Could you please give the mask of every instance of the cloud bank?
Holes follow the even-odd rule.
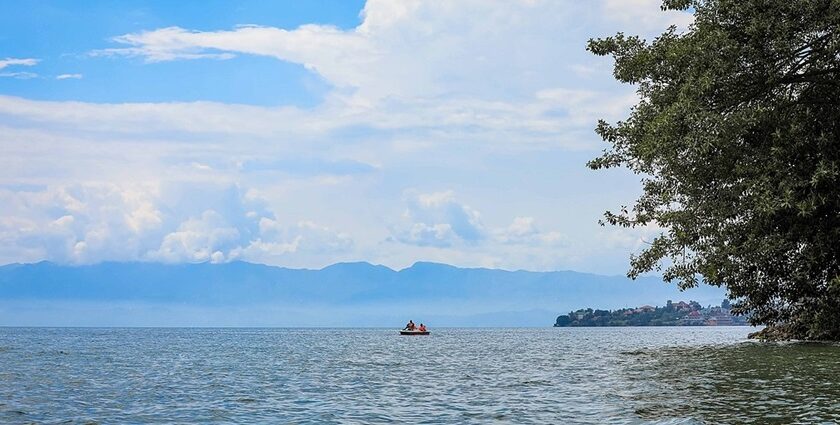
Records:
[[[201,101],[102,103],[38,100],[0,95],[0,262],[49,260],[72,263],[124,260],[181,262],[246,260],[296,266],[317,266],[343,260],[367,260],[400,267],[421,259],[460,264],[539,269],[574,267],[598,271],[601,256],[625,259],[638,234],[604,249],[595,223],[599,212],[630,198],[626,174],[590,183],[582,164],[600,145],[592,130],[597,118],[619,119],[636,100],[632,88],[616,86],[610,75],[610,64],[583,51],[587,39],[621,30],[650,36],[670,24],[690,25],[691,14],[660,11],[656,0],[598,1],[585,4],[547,1],[367,1],[360,24],[349,29],[311,23],[290,29],[249,25],[204,31],[179,27],[153,28],[114,36],[110,46],[92,46],[92,61],[104,55],[150,67],[180,60],[206,67],[249,55],[300,65],[331,87],[316,107],[262,106]],[[0,59],[0,68],[37,65],[38,59]],[[57,79],[81,79],[81,74],[61,74]]]
[[[120,186],[112,184],[85,184],[18,190],[0,189],[0,258],[10,261],[35,261],[43,259],[72,264],[83,264],[110,261],[210,262],[217,263],[238,260],[262,262],[281,262],[292,256],[294,261],[305,262],[309,255],[346,252],[354,243],[348,235],[311,222],[283,224],[277,221],[274,214],[257,195],[243,191],[240,187],[190,184],[142,185]]]

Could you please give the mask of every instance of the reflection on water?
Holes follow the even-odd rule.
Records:
[[[676,416],[693,418],[712,423],[803,423],[840,422],[840,347],[835,345],[798,343],[776,344],[746,343],[720,347],[677,347],[639,353],[640,360],[636,366],[625,368],[624,372],[629,380],[638,380],[646,383],[635,387],[636,391],[627,397],[637,406],[637,412],[643,420],[662,420]]]
[[[840,421],[840,346],[809,344],[762,344],[744,341],[748,328],[599,328],[519,329],[434,329],[430,337],[400,337],[394,330],[256,329],[28,329],[0,328],[0,422],[142,423],[155,422],[207,423],[212,422],[383,423],[387,422],[648,423],[678,424],[709,423],[807,423]]]

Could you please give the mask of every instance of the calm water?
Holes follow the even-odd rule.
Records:
[[[394,330],[230,329],[40,329],[0,328],[0,423],[292,422],[297,423],[473,422],[562,423],[812,423],[840,421],[840,346],[811,344],[762,344],[744,341],[748,328],[433,329],[430,337],[399,337]]]

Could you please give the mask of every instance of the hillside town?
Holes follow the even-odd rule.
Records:
[[[732,314],[730,302],[726,299],[718,306],[711,306],[704,307],[695,301],[686,302],[682,301],[674,303],[669,299],[664,307],[645,305],[640,307],[619,309],[615,310],[581,309],[557,317],[554,327],[587,327],[610,326],[744,326],[748,325],[746,317]]]

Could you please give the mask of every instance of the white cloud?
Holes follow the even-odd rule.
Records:
[[[568,63],[567,45],[573,44],[581,52],[587,36],[571,39],[570,26],[592,20],[592,32],[603,31],[606,26],[597,22],[605,16],[610,21],[621,24],[625,30],[661,31],[671,23],[684,26],[693,19],[691,13],[661,12],[659,0],[606,0],[581,6],[577,3],[542,1],[473,1],[368,0],[362,13],[363,22],[349,31],[326,25],[304,25],[292,30],[271,27],[241,26],[231,30],[200,31],[171,27],[122,35],[114,38],[115,42],[130,46],[98,50],[97,54],[140,56],[151,62],[206,58],[227,59],[236,54],[262,55],[300,64],[322,76],[336,87],[353,89],[353,96],[363,103],[374,99],[416,97],[476,97],[484,99],[510,98],[533,93],[541,88],[554,86],[561,82],[557,70]]]
[[[496,227],[485,225],[479,212],[458,200],[453,191],[423,193],[410,190],[405,197],[406,212],[392,228],[390,237],[356,239],[347,232],[309,220],[291,221],[278,218],[276,210],[269,208],[261,194],[235,186],[223,186],[201,183],[182,182],[177,184],[79,184],[64,186],[0,189],[0,263],[47,260],[63,263],[82,264],[109,261],[222,262],[239,260],[296,267],[319,267],[339,261],[366,260],[401,267],[419,260],[440,261],[459,265],[550,270],[574,263],[580,247],[570,243],[568,237],[558,231],[543,231],[533,217],[515,217],[509,225]]]
[[[62,262],[79,262],[100,261],[104,259],[130,259],[142,245],[147,234],[153,233],[161,224],[160,211],[150,205],[153,188],[138,186],[121,188],[107,184],[58,186],[46,190],[22,191],[0,190],[0,247],[0,256],[7,261],[29,261],[47,259]]]
[[[618,248],[632,252],[638,252],[646,248],[654,239],[662,234],[664,229],[653,223],[651,223],[644,226],[632,228],[625,228],[617,227],[605,228],[604,231],[598,233],[596,236],[600,243],[606,248],[614,249]]]
[[[427,193],[420,193],[410,190],[405,197],[406,208],[400,224],[392,227],[392,239],[403,243],[420,246],[444,247],[478,245],[481,241],[491,244],[528,245],[541,248],[565,246],[569,241],[563,234],[557,231],[545,232],[538,228],[534,217],[515,217],[509,227],[489,228],[481,222],[481,214],[476,210],[456,200],[454,192],[450,191]]]
[[[0,70],[10,66],[35,66],[39,61],[39,59],[29,58],[6,58],[4,59],[0,59]]]
[[[685,18],[684,14],[660,13],[657,4],[631,3],[641,9],[622,12],[621,4],[606,0],[588,3],[537,1],[368,1],[359,27],[347,29],[312,24],[290,29],[248,26],[207,31],[171,27],[117,36],[114,47],[95,54],[135,56],[150,62],[195,59],[226,59],[255,54],[301,65],[322,77],[331,87],[321,103],[311,107],[242,105],[213,102],[107,103],[32,100],[0,95],[0,186],[45,186],[40,190],[0,189],[0,261],[52,260],[79,263],[111,259],[158,259],[170,261],[227,261],[239,259],[300,266],[325,265],[348,257],[401,266],[422,259],[459,264],[547,269],[575,263],[581,254],[599,256],[596,238],[581,237],[602,211],[628,193],[620,177],[580,189],[584,162],[601,144],[592,130],[598,118],[619,119],[636,100],[631,87],[619,87],[609,74],[609,64],[583,50],[588,38],[636,28],[650,32]],[[573,193],[606,191],[618,189],[595,200]],[[459,200],[453,192],[435,192],[428,187],[458,188]],[[632,12],[657,17],[625,20]],[[406,187],[423,187],[422,191],[405,193]],[[564,208],[571,197],[575,208]]]
[[[419,259],[461,265],[510,269],[555,270],[581,264],[581,246],[575,243],[563,232],[556,230],[547,231],[537,226],[537,219],[530,217],[514,217],[508,226],[491,226],[481,220],[482,214],[467,205],[460,202],[453,191],[421,193],[416,191],[408,191],[404,199],[407,208],[400,221],[391,226],[391,232],[377,259],[387,264],[409,265]],[[469,229],[467,233],[476,239],[465,237],[456,230],[465,226]]]
[[[592,84],[590,75],[582,75],[580,69],[590,69],[593,56],[583,50],[587,38],[607,30],[597,5],[584,9],[572,3],[519,1],[485,2],[414,1],[394,2],[371,0],[365,5],[362,24],[350,30],[320,25],[305,25],[295,29],[243,26],[230,30],[202,31],[171,27],[118,36],[114,41],[128,46],[98,51],[102,54],[141,56],[152,62],[210,57],[227,58],[235,54],[268,56],[301,65],[318,74],[334,87],[322,104],[314,108],[262,107],[207,102],[106,104],[31,101],[12,97],[0,97],[0,116],[47,126],[62,126],[62,132],[170,133],[217,134],[269,138],[277,144],[332,140],[338,132],[363,130],[383,143],[404,143],[407,139],[422,140],[431,148],[449,142],[492,144],[505,147],[560,146],[570,149],[590,148],[598,140],[592,131],[596,118],[617,119],[634,101],[630,88],[619,89],[616,85]],[[656,5],[646,8],[660,14]]]
[[[0,59],[0,71],[8,67],[17,66],[36,66],[40,59],[28,58],[8,58]],[[0,72],[0,78],[32,79],[38,77],[38,74],[30,72],[20,71],[13,72]]]
[[[495,230],[495,236],[501,242],[511,244],[537,245],[546,247],[567,245],[569,241],[565,235],[558,231],[544,232],[539,229],[533,217],[515,217],[512,223],[507,228]]]
[[[38,74],[30,72],[4,72],[0,73],[0,77],[10,78],[23,79],[30,79],[37,78]]]
[[[237,247],[242,236],[237,228],[228,223],[227,219],[221,216],[218,212],[211,210],[206,210],[198,217],[192,217],[180,224],[176,230],[164,236],[159,249],[148,253],[149,259],[167,262],[203,262],[210,261],[216,263],[223,262],[227,259],[225,254]]]
[[[283,224],[274,219],[262,218],[259,224],[261,237],[233,254],[257,262],[273,264],[285,264],[289,254],[304,256],[342,255],[351,251],[354,246],[354,240],[349,234],[337,231],[325,226],[319,225],[311,221],[302,221],[293,225]],[[309,265],[327,265],[316,263],[309,263]]]
[[[661,11],[662,0],[604,0],[602,9],[606,17],[621,24],[626,33],[640,32],[645,35],[653,30],[659,32],[670,25],[675,25],[680,31],[684,30],[695,20],[691,13],[676,11]]]
[[[349,234],[334,231],[310,221],[289,225],[279,223],[260,197],[243,191],[235,186],[223,187],[183,183],[162,185],[153,184],[139,185],[91,184],[50,187],[38,190],[18,190],[0,189],[0,261],[7,262],[35,261],[44,259],[64,263],[92,263],[104,261],[219,262],[244,260],[307,265],[315,264],[308,255],[343,253],[354,245]]]
[[[201,33],[194,31],[189,31],[176,27],[170,27],[151,31],[146,31],[114,37],[115,42],[130,45],[135,47],[105,49],[93,51],[92,56],[102,56],[119,55],[133,57],[143,57],[148,62],[156,62],[180,59],[231,59],[236,56],[231,53],[206,53],[207,47],[195,45],[195,37]]]
[[[485,230],[478,212],[466,205],[456,202],[453,191],[447,191],[426,194],[413,192],[407,192],[405,199],[407,207],[403,215],[404,222],[408,225],[394,229],[394,238],[404,243],[420,245],[441,246],[450,246],[457,243],[476,243],[485,237]]]
[[[57,80],[74,79],[82,79],[83,75],[78,73],[75,73],[71,74],[61,74],[55,77]]]
[[[521,32],[520,37],[547,47],[550,41],[530,36],[549,27],[548,18],[535,22],[536,13],[516,2],[506,2],[493,5],[481,4],[406,1],[404,5],[392,2],[370,1],[365,6],[363,24],[352,30],[341,30],[331,26],[305,25],[293,30],[268,27],[244,26],[232,30],[202,32],[173,27],[119,36],[113,40],[131,47],[100,50],[97,54],[118,54],[143,57],[152,62],[169,60],[230,57],[234,53],[270,56],[286,61],[298,63],[319,74],[336,87],[353,89],[356,100],[362,105],[372,99],[449,95],[454,91],[469,95],[483,94],[495,88],[499,78],[507,79],[506,89],[527,83],[524,73],[536,80],[545,79],[538,73],[541,60],[537,57],[531,57],[524,61],[510,60],[516,58],[516,45],[507,38],[510,33]],[[488,70],[492,65],[497,71],[477,79],[472,77],[477,70]],[[464,20],[467,11],[472,11],[472,19]]]
[[[144,134],[156,131],[191,133],[211,133],[253,135],[267,135],[278,130],[278,123],[294,123],[303,128],[312,123],[314,117],[306,117],[302,112],[292,108],[270,108],[242,105],[230,105],[208,102],[182,103],[137,103],[105,104],[65,101],[36,101],[15,97],[0,95],[0,114],[33,122],[42,129],[52,126],[63,126],[65,131],[131,134]]]

